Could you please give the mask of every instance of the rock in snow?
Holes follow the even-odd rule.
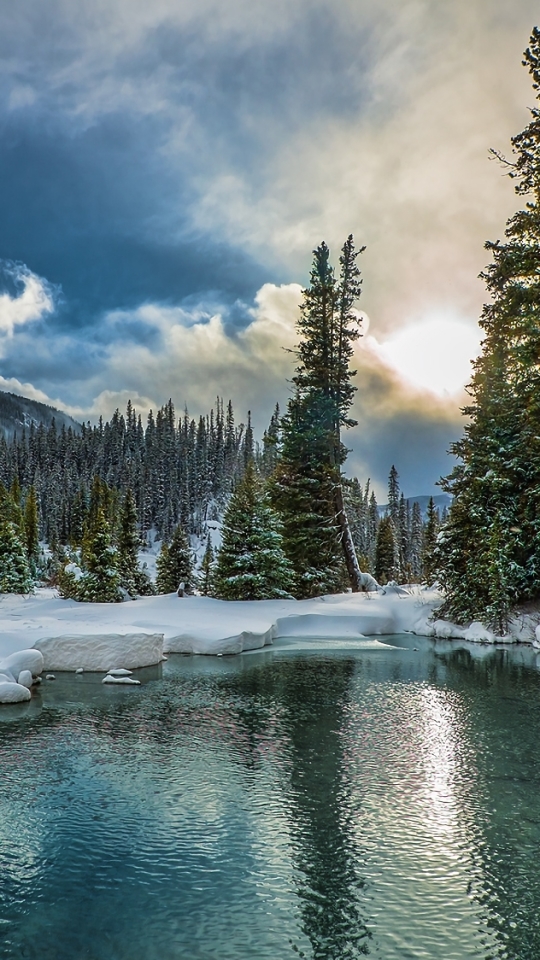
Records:
[[[41,673],[43,669],[43,658],[40,652],[36,650],[21,650],[0,661],[0,703],[14,703],[28,701],[31,697],[30,689],[34,681]]]

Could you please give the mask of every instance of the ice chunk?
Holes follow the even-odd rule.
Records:
[[[26,687],[29,689],[31,689],[33,681],[32,673],[28,670],[22,670],[18,677],[18,684]]]

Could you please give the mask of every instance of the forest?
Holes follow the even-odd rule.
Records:
[[[171,400],[144,423],[129,402],[125,416],[117,410],[110,422],[83,425],[80,430],[52,421],[0,439],[0,590],[27,591],[39,580],[57,583],[61,594],[80,600],[118,600],[150,591],[196,590],[225,599],[304,598],[342,591],[372,589],[386,583],[438,582],[445,598],[440,613],[460,624],[481,619],[503,635],[513,612],[540,598],[540,110],[534,107],[527,127],[512,139],[512,159],[493,151],[524,205],[507,222],[504,240],[485,243],[492,260],[482,274],[489,297],[479,322],[484,335],[480,357],[474,362],[463,437],[450,449],[458,463],[439,483],[452,500],[448,515],[440,518],[431,499],[426,517],[401,494],[396,466],[390,469],[387,507],[382,516],[369,481],[346,478],[344,432],[357,424],[350,414],[355,392],[354,345],[361,333],[357,305],[362,283],[352,234],[344,243],[336,271],[324,241],[314,250],[311,274],[300,305],[292,392],[283,415],[276,406],[260,444],[255,441],[249,412],[246,424],[236,424],[232,405],[218,398],[212,411],[195,421],[186,411],[178,419]],[[540,29],[534,28],[524,62],[532,76],[536,98],[540,98]],[[158,539],[162,544],[155,586],[139,566],[138,551]],[[222,518],[221,541],[216,554],[206,524]],[[192,566],[196,544],[206,549],[196,572]]]

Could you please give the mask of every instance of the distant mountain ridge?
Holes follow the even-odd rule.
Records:
[[[47,404],[5,391],[0,391],[0,430],[8,440],[15,435],[20,436],[24,430],[28,431],[32,423],[37,427],[41,423],[48,428],[54,420],[58,429],[71,427],[77,434],[81,431],[81,425],[67,414]]]

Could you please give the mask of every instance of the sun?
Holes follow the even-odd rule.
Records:
[[[399,373],[402,378],[417,387],[428,390],[440,396],[450,395],[460,392],[470,380],[472,372],[471,361],[477,357],[480,351],[481,335],[480,329],[462,321],[448,318],[433,318],[411,325],[378,345],[384,360]]]

